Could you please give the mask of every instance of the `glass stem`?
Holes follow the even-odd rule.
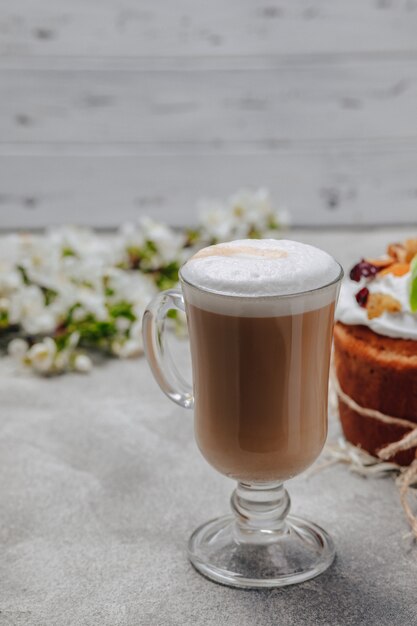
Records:
[[[290,508],[290,498],[282,483],[273,482],[267,483],[247,483],[239,482],[231,497],[231,507],[236,520],[234,530],[236,540],[241,543],[268,544],[272,543],[287,532],[286,518]]]

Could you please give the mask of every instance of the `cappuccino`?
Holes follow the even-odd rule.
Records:
[[[335,300],[335,291],[332,285],[339,277],[340,267],[328,254],[311,246],[284,240],[242,240],[208,247],[199,252],[186,263],[181,270],[190,338],[194,387],[196,440],[202,453],[211,465],[224,474],[241,481],[254,482],[281,481],[300,473],[316,459],[322,449],[327,433],[327,395],[330,351]]]

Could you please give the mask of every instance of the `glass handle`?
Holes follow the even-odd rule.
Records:
[[[175,364],[169,351],[166,339],[166,319],[169,311],[174,310],[185,311],[184,299],[180,290],[172,289],[160,293],[150,302],[143,316],[142,329],[145,354],[154,376],[162,391],[172,400],[184,408],[193,408],[194,404],[193,390],[191,385],[182,377]]]

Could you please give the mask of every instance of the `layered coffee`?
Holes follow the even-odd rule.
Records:
[[[327,432],[327,395],[330,347],[332,334],[335,289],[326,286],[338,279],[340,271],[338,264],[326,253],[310,246],[282,240],[245,240],[206,248],[186,263],[181,272],[186,299],[193,371],[196,439],[203,455],[221,473],[242,481],[274,481],[287,479],[301,472],[317,458],[323,446]]]

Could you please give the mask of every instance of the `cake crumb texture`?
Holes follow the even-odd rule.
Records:
[[[387,415],[404,419],[417,423],[417,342],[378,335],[365,326],[356,325],[348,326],[339,322],[335,326],[334,334],[336,375],[343,391],[360,405],[365,408],[375,409]],[[400,439],[412,429],[395,424],[387,424],[375,419],[361,415],[346,405],[343,401],[339,401],[339,410],[343,431],[349,441],[376,456],[379,449],[392,442]],[[411,463],[415,455],[415,448],[397,454],[390,459],[405,466]]]

